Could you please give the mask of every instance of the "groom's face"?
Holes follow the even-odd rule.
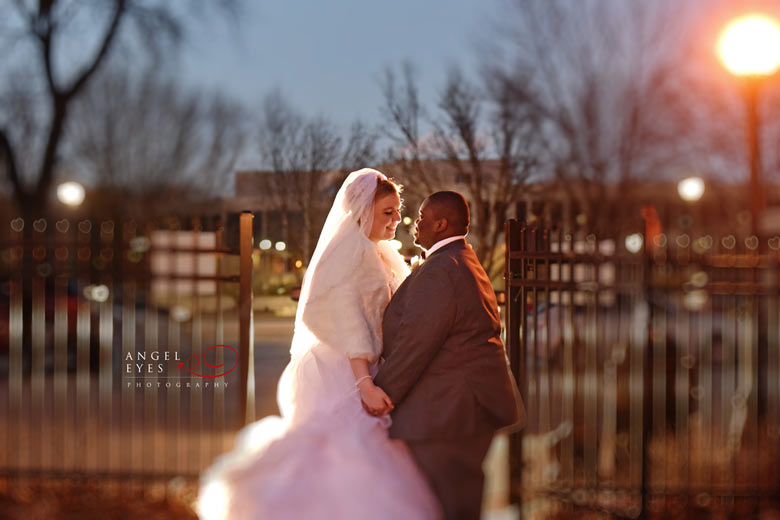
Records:
[[[436,236],[434,228],[436,219],[436,215],[434,213],[434,209],[426,198],[420,206],[418,217],[415,222],[414,239],[414,243],[420,247],[427,250],[435,244],[436,240]]]

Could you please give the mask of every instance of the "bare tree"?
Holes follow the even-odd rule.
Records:
[[[379,137],[377,131],[369,127],[359,119],[352,123],[346,140],[344,145],[340,162],[340,168],[346,173],[377,163],[379,155],[376,148]]]
[[[420,99],[416,70],[410,62],[404,62],[401,67],[401,85],[394,69],[387,67],[380,83],[384,101],[381,110],[384,122],[383,133],[390,139],[392,146],[389,152],[388,162],[392,164],[395,174],[406,183],[405,189],[407,193],[418,199],[422,199],[428,194],[446,188],[450,182],[441,164],[437,161],[439,152],[436,148],[432,134],[422,136],[420,127],[428,122],[427,112]]]
[[[319,229],[332,196],[327,191],[329,178],[330,171],[341,170],[344,160],[356,161],[373,153],[373,146],[362,132],[363,126],[357,123],[353,126],[346,148],[338,130],[330,120],[321,116],[306,119],[295,110],[279,91],[275,90],[268,94],[264,100],[258,139],[260,154],[269,171],[265,174],[268,178],[258,180],[266,184],[281,215],[283,239],[289,243],[293,235],[290,231],[290,215],[298,212],[302,218],[302,229],[295,235],[301,239],[299,246],[303,259],[307,262],[311,256]]]
[[[266,179],[257,179],[268,186],[267,192],[272,195],[273,201],[281,216],[281,236],[286,243],[290,243],[290,231],[289,221],[291,212],[298,209],[300,201],[296,200],[296,182],[291,178],[295,169],[302,161],[302,152],[298,145],[303,124],[302,118],[277,89],[271,92],[264,98],[260,118],[258,136],[258,147],[264,164],[269,172],[270,177]]]
[[[545,174],[582,205],[588,215],[609,214],[595,209],[607,203],[605,188],[609,182],[625,188],[637,180],[657,176],[661,173],[700,168],[710,144],[700,131],[712,123],[712,118],[702,116],[702,94],[699,70],[691,66],[697,53],[691,24],[697,11],[692,3],[666,2],[605,2],[585,0],[573,9],[570,2],[555,0],[508,0],[508,13],[498,24],[504,36],[500,43],[509,49],[509,59],[488,59],[493,65],[488,72],[495,82],[504,84],[515,103],[531,111],[538,120],[546,152],[538,157]]]
[[[24,168],[30,163],[21,157],[26,154],[24,139],[26,128],[20,127],[7,111],[0,115],[0,167],[11,186],[15,200],[28,215],[45,211],[53,183],[67,121],[72,114],[74,101],[87,86],[105,60],[122,43],[138,42],[158,54],[166,44],[179,42],[183,33],[181,17],[167,2],[148,0],[107,0],[103,2],[82,2],[74,0],[41,0],[37,2],[1,0],[0,9],[6,17],[0,47],[7,51],[4,74],[7,78],[12,70],[7,66],[24,67],[31,77],[30,90],[36,97],[29,119],[37,124],[42,148],[33,155],[36,159],[29,169]],[[219,6],[233,8],[237,0],[220,0]],[[13,98],[18,92],[11,83],[10,92]],[[43,76],[36,76],[34,71],[41,70]],[[79,53],[70,52],[78,47]],[[32,62],[37,69],[28,66]]]
[[[513,204],[519,201],[522,190],[535,170],[539,151],[538,132],[538,120],[521,105],[514,104],[504,83],[486,84],[482,89],[465,79],[461,71],[456,68],[451,70],[439,101],[439,107],[445,117],[437,124],[437,137],[448,161],[457,175],[467,187],[474,217],[474,236],[477,253],[488,273],[496,276],[503,268],[503,256],[497,255],[503,234],[503,223],[510,216]]]
[[[94,180],[94,185],[105,192],[130,196],[150,207],[154,201],[165,202],[175,192],[177,200],[208,197],[219,192],[231,175],[244,140],[243,123],[239,107],[218,95],[210,96],[187,90],[173,81],[160,79],[158,71],[150,70],[140,78],[134,78],[117,66],[101,72],[73,104],[74,114],[69,120],[63,152],[65,167],[89,174]]]
[[[331,122],[322,117],[316,117],[306,123],[302,131],[300,147],[303,154],[302,161],[299,168],[297,192],[298,199],[302,205],[303,223],[303,231],[302,252],[304,261],[308,262],[313,252],[319,228],[315,223],[315,213],[324,206],[316,202],[322,197],[323,179],[323,174],[336,168],[338,158],[341,152],[341,138]],[[324,212],[319,210],[319,216],[316,220],[324,222]]]
[[[398,144],[396,158],[389,171],[397,167],[409,190],[420,199],[435,191],[445,189],[462,189],[470,203],[472,214],[471,236],[477,253],[488,273],[495,276],[502,269],[503,259],[498,248],[503,232],[503,222],[511,212],[513,203],[518,201],[521,189],[535,167],[536,120],[519,106],[513,103],[504,83],[494,82],[480,86],[467,80],[458,68],[451,69],[438,101],[438,116],[431,119],[432,132],[428,138],[422,138],[417,130],[421,113],[415,79],[409,66],[405,66],[403,95],[395,85],[392,72],[387,73],[383,87],[385,98],[385,114],[390,115],[391,135]]]

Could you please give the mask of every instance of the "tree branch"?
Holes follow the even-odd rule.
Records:
[[[120,22],[126,10],[127,4],[127,0],[116,0],[114,13],[112,19],[100,48],[92,63],[82,73],[74,82],[72,86],[65,91],[65,98],[72,98],[84,85],[96,70],[107,54],[110,47],[116,36]]]
[[[15,152],[9,140],[5,129],[0,128],[0,154],[2,154],[4,161],[7,175],[16,193],[24,193],[24,188],[21,183]]]
[[[52,1],[41,0],[39,3],[38,13],[30,15],[29,20],[31,32],[36,36],[42,46],[42,51],[44,62],[44,69],[48,86],[53,96],[58,96],[59,92],[54,79],[52,53],[52,40],[55,31],[56,25],[51,17],[51,13]]]

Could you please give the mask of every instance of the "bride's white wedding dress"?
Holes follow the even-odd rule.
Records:
[[[439,518],[441,509],[403,441],[388,438],[389,417],[376,418],[365,413],[348,358],[363,357],[376,362],[381,351],[381,317],[391,295],[408,272],[403,260],[386,242],[372,243],[365,235],[366,213],[373,208],[373,190],[378,172],[368,169],[352,173],[344,183],[325,225],[304,282],[289,363],[279,380],[277,398],[282,417],[268,417],[246,427],[238,436],[234,451],[221,456],[201,477],[201,488],[196,507],[201,520],[286,519],[374,519],[403,520]]]

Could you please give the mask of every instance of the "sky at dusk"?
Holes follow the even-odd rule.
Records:
[[[392,2],[373,0],[310,0],[268,1],[248,0],[237,22],[197,22],[182,50],[181,63],[183,75],[197,85],[233,95],[251,107],[258,107],[264,94],[276,86],[286,95],[291,103],[306,115],[324,115],[343,126],[357,118],[372,124],[378,122],[382,100],[378,81],[387,66],[397,66],[407,58],[418,68],[422,100],[430,104],[441,86],[448,67],[456,63],[473,70],[477,60],[476,45],[490,26],[489,20],[496,6],[496,0],[396,0]]]

